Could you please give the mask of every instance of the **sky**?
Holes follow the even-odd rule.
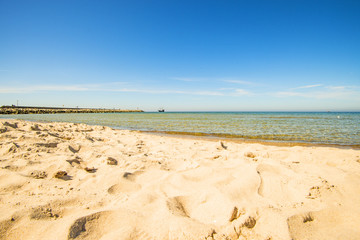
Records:
[[[178,0],[120,0],[116,1],[104,0],[0,0],[0,105],[81,107],[136,109],[155,111],[162,106],[167,111],[360,111],[360,0],[310,0],[222,0]]]

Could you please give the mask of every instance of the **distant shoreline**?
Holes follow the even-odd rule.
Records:
[[[132,112],[143,112],[143,110],[138,110],[116,109],[111,109],[89,108],[72,108],[50,107],[44,107],[22,106],[2,106],[0,109],[0,114],[6,114],[10,115],[17,114],[48,114],[69,113],[111,113]]]

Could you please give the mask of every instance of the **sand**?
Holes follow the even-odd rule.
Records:
[[[108,127],[69,123],[41,123],[1,119],[0,127],[0,239],[162,239],[257,239],[261,240],[336,239],[360,239],[360,150],[326,147],[296,146],[289,147],[265,145],[254,143],[239,143],[222,140],[212,140],[154,135],[135,131],[115,130]]]

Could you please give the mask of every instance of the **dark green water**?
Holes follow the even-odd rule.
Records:
[[[187,133],[197,135],[207,135],[225,137],[271,141],[299,142],[310,143],[360,146],[360,113],[343,113],[283,112],[207,112],[185,113],[187,112],[176,113],[166,112],[164,113],[112,113],[90,114],[61,114],[7,115],[0,115],[0,118],[12,118],[37,121],[49,121],[72,122],[83,123],[95,125],[104,125],[116,128],[149,131]]]

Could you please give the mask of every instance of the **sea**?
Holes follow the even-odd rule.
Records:
[[[162,113],[156,112],[143,112],[141,113],[84,113],[62,114],[35,114],[13,115],[0,115],[0,118],[8,118],[47,122],[63,122],[84,123],[92,125],[103,125],[118,129],[136,130],[166,134],[177,134],[198,136],[220,138],[228,138],[249,141],[288,143],[318,144],[357,147],[360,147],[360,112],[166,112]]]

